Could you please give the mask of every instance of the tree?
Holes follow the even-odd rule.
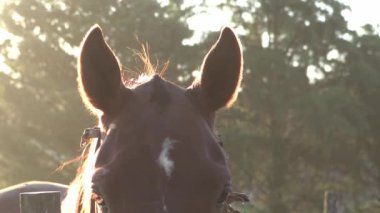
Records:
[[[361,198],[365,198],[365,202],[356,202],[357,209],[361,212],[378,212],[380,208],[378,204],[380,200],[379,192],[380,180],[380,159],[379,155],[380,147],[380,135],[378,130],[380,127],[380,115],[379,111],[380,103],[380,68],[378,60],[380,53],[380,38],[375,32],[374,27],[367,25],[363,27],[367,33],[361,36],[357,36],[353,38],[353,46],[347,50],[345,63],[340,67],[345,76],[343,80],[346,86],[364,106],[365,123],[361,126],[365,126],[367,131],[362,133],[359,138],[360,142],[357,149],[360,153],[360,162],[362,165],[356,174],[358,181],[358,185],[363,186],[360,191]]]
[[[245,75],[239,105],[231,112],[225,115],[221,127],[226,140],[226,147],[231,156],[233,173],[241,188],[251,189],[256,199],[256,206],[264,205],[261,210],[275,213],[280,212],[322,212],[321,205],[324,190],[346,191],[347,195],[358,198],[373,185],[358,185],[358,173],[363,167],[363,144],[369,132],[367,104],[354,92],[347,82],[348,71],[357,61],[347,64],[347,54],[357,54],[363,50],[355,51],[357,43],[353,39],[359,36],[349,30],[341,11],[350,9],[340,2],[331,0],[305,1],[288,0],[284,1],[268,0],[258,1],[229,1],[219,6],[233,10],[233,20],[244,33],[243,42],[245,49]],[[349,75],[359,72],[357,67]]]

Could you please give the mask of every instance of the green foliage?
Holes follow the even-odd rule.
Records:
[[[353,213],[360,210],[361,206],[378,201],[380,197],[375,195],[380,183],[377,178],[380,171],[379,164],[379,135],[377,130],[380,126],[378,110],[380,70],[378,64],[378,56],[379,37],[373,34],[374,30],[367,26],[368,35],[360,36],[349,30],[341,12],[348,7],[337,1],[326,0],[310,1],[284,0],[241,1],[228,1],[220,6],[234,11],[233,19],[236,25],[244,31],[243,42],[245,49],[245,74],[242,90],[238,104],[232,111],[225,113],[219,124],[226,141],[226,148],[230,156],[232,171],[237,188],[251,192],[260,211],[276,213],[293,212],[322,212],[323,194],[324,190],[334,190],[343,192],[347,197],[347,206],[351,204]],[[318,78],[307,78],[312,74]],[[376,208],[375,203],[368,208]]]

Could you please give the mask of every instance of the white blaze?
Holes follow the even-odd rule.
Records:
[[[169,157],[170,152],[174,147],[174,145],[175,141],[170,139],[171,138],[165,138],[162,144],[160,155],[159,154],[158,161],[159,165],[163,168],[167,176],[170,177],[174,168],[174,163],[172,159],[170,159],[170,155]]]

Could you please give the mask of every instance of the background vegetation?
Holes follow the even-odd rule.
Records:
[[[216,7],[233,13],[233,26],[240,32],[245,56],[244,80],[238,103],[230,110],[220,112],[219,129],[229,155],[235,189],[251,194],[253,205],[244,206],[245,212],[270,212],[274,213],[305,212],[322,213],[322,200],[325,189],[343,193],[346,212],[380,212],[380,38],[369,25],[363,27],[366,33],[360,34],[350,30],[341,12],[350,9],[339,1],[331,0],[304,1],[300,0],[256,0],[236,1],[224,0]],[[140,49],[140,44],[148,41],[152,58],[171,62],[166,78],[186,86],[192,78],[192,72],[198,68],[205,52],[218,33],[211,32],[203,37],[202,41],[192,46],[184,45],[183,41],[193,35],[187,24],[187,19],[202,10],[209,9],[208,5],[186,6],[182,0],[159,1],[147,0],[74,1],[62,0],[21,0],[6,3],[0,16],[0,26],[15,36],[2,42],[0,46],[1,56],[12,70],[2,70],[0,76],[0,186],[5,186],[33,179],[68,183],[73,176],[74,168],[69,168],[59,173],[53,171],[63,162],[76,156],[79,150],[79,139],[84,128],[96,124],[83,107],[76,89],[75,53],[84,33],[95,23],[99,23],[106,33],[108,41],[115,50],[128,70],[138,69],[133,49]]]

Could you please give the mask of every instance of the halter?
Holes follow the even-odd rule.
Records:
[[[80,146],[82,148],[86,147],[90,143],[92,139],[96,139],[96,143],[95,152],[100,148],[102,137],[102,133],[100,128],[98,127],[93,127],[91,128],[86,128],[83,132],[81,139]],[[97,205],[94,199],[91,199],[91,208],[90,212],[93,213],[97,213],[98,211]]]
[[[234,192],[230,192],[227,196],[227,199],[222,203],[217,205],[223,205],[221,206],[222,208],[221,213],[239,213],[239,211],[235,210],[231,205],[232,203],[237,202],[249,202],[249,198],[246,194]],[[100,128],[98,127],[94,127],[90,128],[86,128],[83,133],[81,138],[80,147],[82,148],[87,146],[91,141],[91,139],[96,139],[96,146],[95,151],[96,151],[100,148],[102,137],[102,133]],[[91,208],[90,212],[93,213],[97,213],[99,208],[103,211],[107,209],[106,205],[104,207],[97,204],[94,199],[91,199]],[[223,142],[221,139],[220,135],[218,135],[218,143],[223,149]]]

